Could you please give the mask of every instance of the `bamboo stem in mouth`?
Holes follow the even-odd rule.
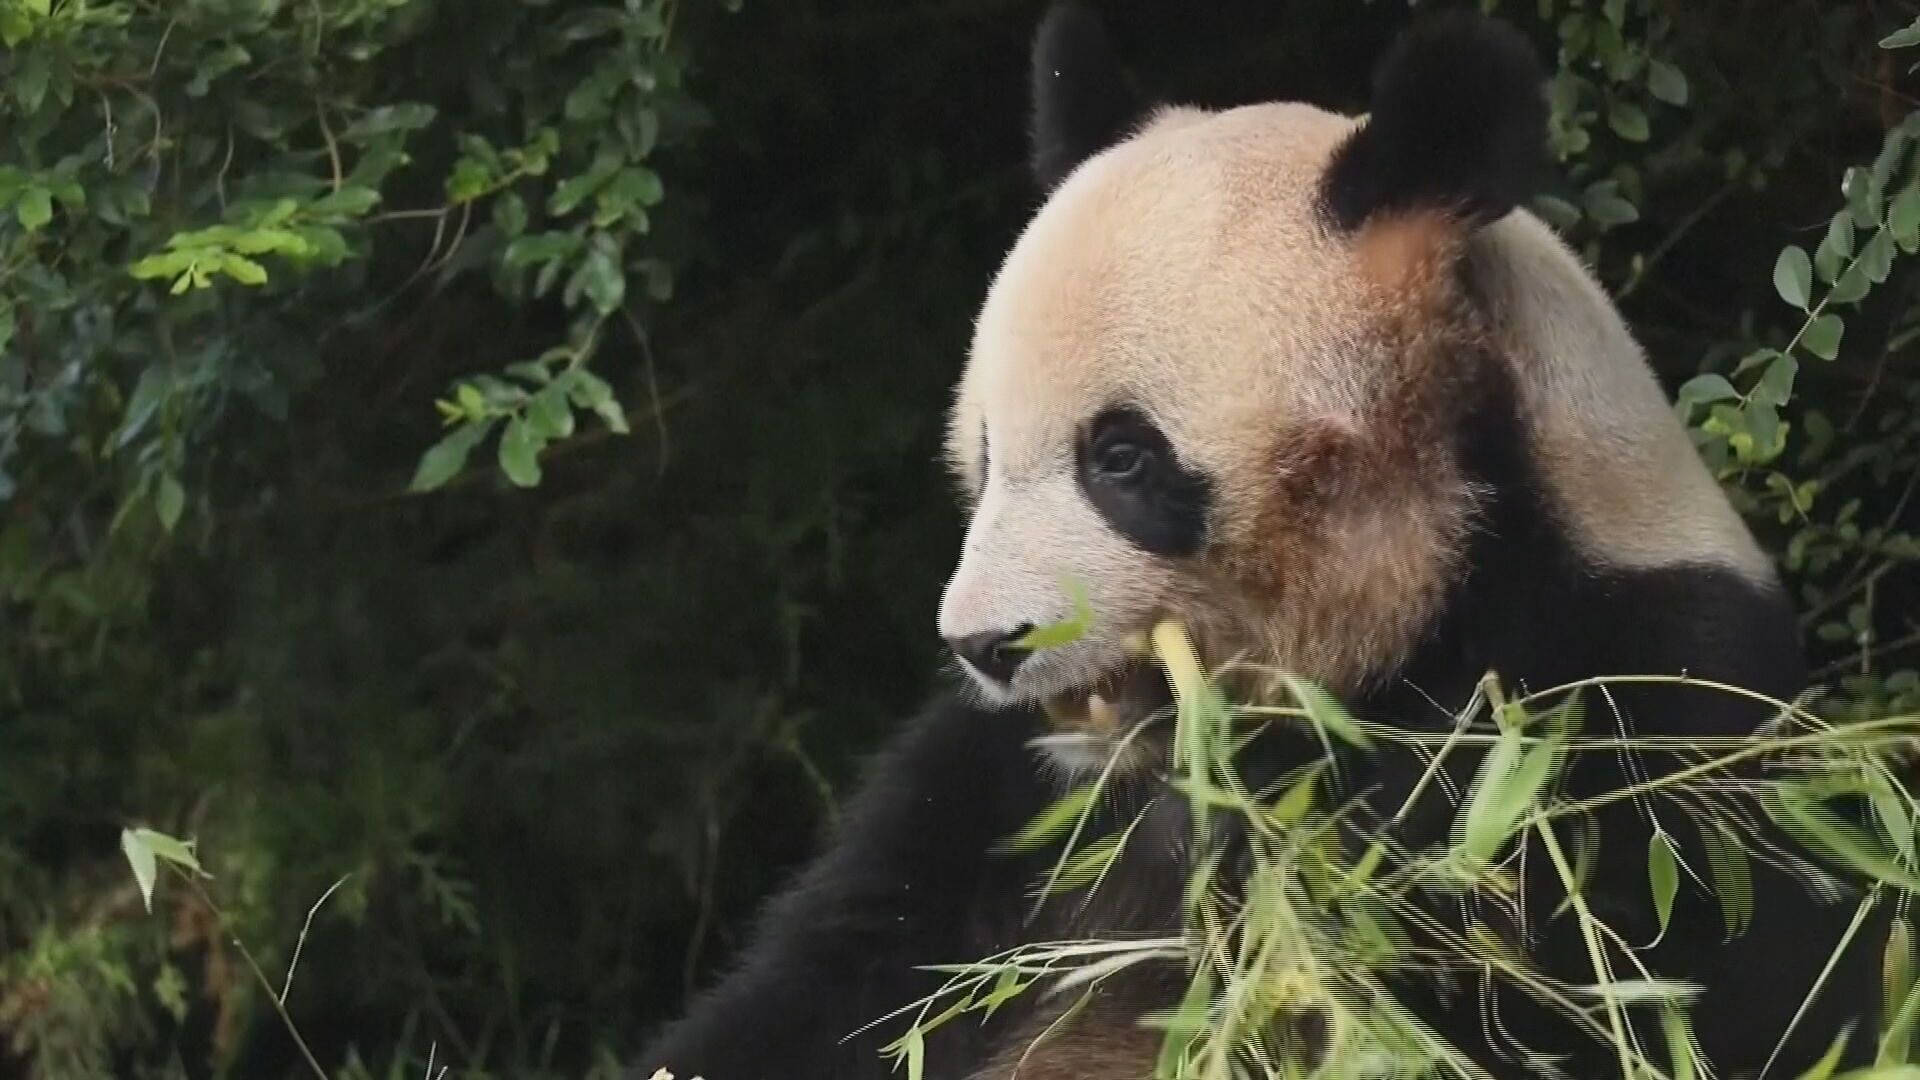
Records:
[[[1157,623],[1152,630],[1153,650],[1166,667],[1170,681],[1178,697],[1187,698],[1204,691],[1205,677],[1197,652],[1183,624],[1176,620],[1169,619]]]

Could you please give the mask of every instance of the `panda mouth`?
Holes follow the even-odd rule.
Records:
[[[1135,660],[1122,664],[1083,686],[1048,696],[1042,700],[1043,709],[1058,729],[1105,735],[1120,735],[1145,722],[1171,715],[1174,697],[1164,669],[1157,663],[1144,660]]]

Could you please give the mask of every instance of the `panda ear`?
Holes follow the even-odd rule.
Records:
[[[1031,107],[1030,152],[1034,176],[1044,190],[1051,191],[1085,159],[1121,140],[1146,111],[1115,55],[1103,24],[1088,8],[1070,1],[1056,4],[1043,19],[1035,39],[1031,60]]]
[[[1534,193],[1545,170],[1547,111],[1541,68],[1532,45],[1513,28],[1469,11],[1426,18],[1402,36],[1377,68],[1369,120],[1337,151],[1325,177],[1326,204],[1341,227],[1351,229],[1380,212],[1434,210],[1476,225],[1497,220]]]

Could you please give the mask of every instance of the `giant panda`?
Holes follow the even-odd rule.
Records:
[[[1165,710],[1168,686],[1136,650],[1140,634],[1167,616],[1184,621],[1208,663],[1248,662],[1313,678],[1371,720],[1441,732],[1491,669],[1510,685],[1545,688],[1596,675],[1688,675],[1787,699],[1804,683],[1796,621],[1768,559],[1700,462],[1619,313],[1574,255],[1522,206],[1545,171],[1542,77],[1528,42],[1505,26],[1466,12],[1430,16],[1412,26],[1379,64],[1369,115],[1357,119],[1290,102],[1209,111],[1136,102],[1096,18],[1069,2],[1044,19],[1032,55],[1032,167],[1046,197],[991,284],[952,408],[947,450],[971,520],[937,620],[968,681],[937,699],[879,756],[832,846],[769,906],[741,963],[644,1054],[639,1068],[715,1080],[881,1077],[893,1067],[876,1052],[897,1030],[867,1025],[937,986],[926,966],[974,961],[1023,942],[1170,932],[1192,862],[1183,800],[1164,798],[1164,744],[1130,743],[1107,809],[1148,822],[1094,897],[1036,902],[1032,886],[1052,854],[1008,855],[999,843],[1061,795],[1063,782],[1116,762],[1117,733]],[[1863,933],[1821,980],[1855,908],[1800,881],[1800,865],[1753,821],[1757,872],[1750,930],[1730,940],[1708,892],[1684,880],[1667,933],[1658,935],[1647,882],[1646,809],[1625,801],[1601,813],[1584,897],[1639,955],[1653,973],[1702,987],[1692,1013],[1700,1048],[1722,1078],[1757,1076],[1791,1026],[1770,1075],[1795,1076],[1852,1023],[1851,1061],[1873,1044],[1875,941]],[[924,1058],[931,1077],[1146,1078],[1161,1040],[1140,1018],[1177,1000],[1180,972],[1141,971],[1062,1023],[1057,1003],[1017,998],[984,1023],[952,1022],[931,1035]],[[1410,979],[1404,1000],[1493,1076],[1616,1075],[1614,1051],[1508,993]],[[1770,714],[1735,696],[1671,684],[1620,688],[1584,714],[1589,734],[1700,738],[1750,735]],[[1573,984],[1592,982],[1590,961],[1551,875],[1532,875],[1524,946],[1542,969]],[[1385,750],[1347,764],[1348,782],[1377,809],[1400,806],[1427,762]],[[1441,839],[1474,762],[1464,753],[1447,765],[1458,773],[1392,827],[1410,844]],[[1572,793],[1610,789],[1675,762],[1589,753],[1569,771]],[[1247,747],[1247,768],[1273,776],[1319,748],[1281,735]],[[1037,651],[1020,646],[1028,629],[1069,619],[1083,599],[1093,618],[1077,641]],[[1705,866],[1698,837],[1673,829],[1687,865]],[[1824,986],[1794,1025],[1806,989]]]

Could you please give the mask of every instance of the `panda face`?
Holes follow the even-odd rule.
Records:
[[[985,303],[950,422],[949,456],[973,510],[961,558],[940,606],[940,628],[990,699],[1047,702],[1059,717],[1124,723],[1163,690],[1136,676],[1135,647],[1158,619],[1177,616],[1193,628],[1211,664],[1245,661],[1355,689],[1405,655],[1454,578],[1476,496],[1450,451],[1460,355],[1474,351],[1477,330],[1451,273],[1463,231],[1452,219],[1410,212],[1344,230],[1328,216],[1324,180],[1357,123],[1307,106],[1274,104],[1221,112],[1165,111],[1136,136],[1084,163],[1055,192],[1010,253]],[[1084,590],[1093,621],[1078,641],[1027,655],[1010,646],[1026,629],[1072,618],[1075,590]]]

